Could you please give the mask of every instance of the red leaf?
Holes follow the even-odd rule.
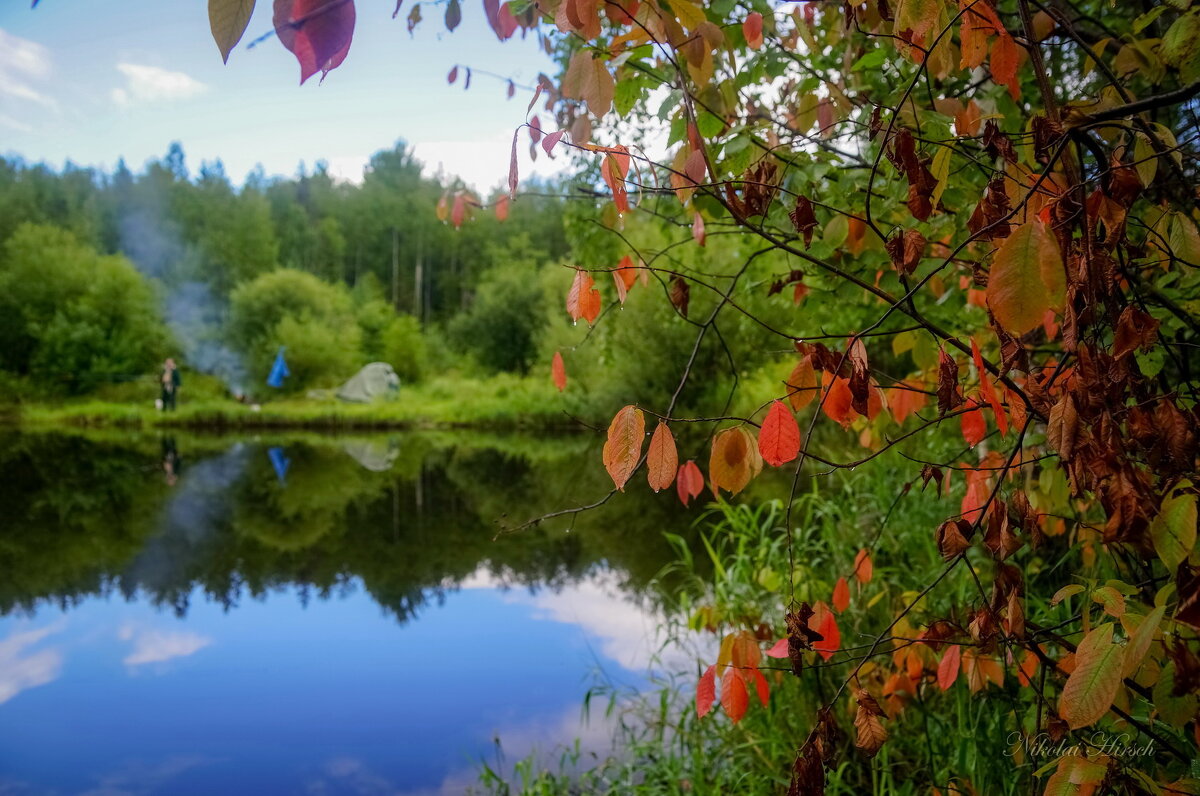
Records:
[[[955,644],[948,646],[939,664],[937,672],[937,681],[940,688],[944,691],[949,689],[957,679],[960,670],[961,654],[961,647]]]
[[[744,670],[744,675],[753,681],[758,698],[762,706],[766,707],[769,697],[769,686],[764,676],[760,670],[756,668]]]
[[[692,227],[692,236],[699,246],[704,247],[706,244],[706,232],[703,218],[699,212],[695,212]]]
[[[458,67],[456,64],[450,71],[448,75],[447,80],[448,84],[452,84],[456,81],[458,74]]]
[[[544,136],[541,141],[541,146],[548,156],[551,152],[552,148],[557,144],[566,131],[558,131]]]
[[[765,462],[776,467],[794,460],[798,455],[800,443],[800,431],[793,414],[782,402],[776,400],[772,404],[759,432],[758,441],[759,450]]]
[[[553,381],[559,392],[561,392],[565,389],[567,382],[567,377],[564,362],[560,352],[555,351],[552,361],[552,375]]]
[[[869,552],[865,549],[861,549],[856,555],[854,569],[854,574],[860,584],[866,584],[873,578],[873,564]]]
[[[529,130],[532,143],[537,144],[543,136],[543,134],[540,119],[537,115],[534,115],[529,122]]]
[[[273,21],[278,39],[297,59],[301,68],[301,84],[318,71],[328,72],[340,65],[348,53],[353,36],[356,14],[353,0],[343,0],[331,3],[327,0],[275,0]]]
[[[451,223],[457,229],[461,227],[466,217],[467,205],[465,194],[459,192],[455,197],[451,214]]]
[[[744,715],[748,707],[748,693],[744,682],[738,671],[733,668],[728,668],[722,678],[721,687],[721,705],[725,712],[731,719],[735,723],[739,722]]]
[[[704,488],[704,481],[702,473],[693,460],[689,460],[679,468],[676,478],[677,492],[681,501],[685,507],[689,504],[690,500],[700,495]]]
[[[832,598],[832,605],[835,611],[839,613],[843,612],[849,607],[850,601],[850,593],[847,581],[844,577],[840,577],[834,587]]]
[[[743,23],[743,32],[748,45],[752,50],[757,50],[763,45],[763,20],[762,15],[758,12],[753,12],[746,17]]]
[[[715,665],[710,665],[702,675],[697,684],[696,701],[697,717],[702,718],[710,711],[715,701]]]
[[[970,447],[974,447],[986,436],[987,430],[986,422],[981,405],[973,399],[969,402],[971,408],[964,412],[960,416],[962,434],[965,441]]]
[[[982,395],[992,409],[1001,435],[1008,435],[1008,420],[1002,404],[985,368],[978,344],[972,338],[972,354],[979,376]]]
[[[702,151],[695,149],[689,155],[684,166],[684,173],[688,180],[695,185],[700,185],[705,183],[706,165]]]
[[[789,640],[785,637],[775,642],[772,647],[765,651],[765,655],[774,658],[780,659],[789,657]]]
[[[819,653],[823,659],[829,660],[840,647],[840,632],[833,611],[822,602],[817,602],[813,607],[814,615],[810,622],[810,626],[815,626],[816,631],[822,635],[822,640],[813,643],[813,649]]]
[[[507,220],[509,213],[509,205],[510,201],[509,197],[501,197],[495,202],[494,209],[495,217],[498,221],[502,222]]]
[[[514,198],[518,184],[518,171],[517,144],[520,127],[514,132],[510,157],[510,163],[508,179],[509,193],[510,198]]]

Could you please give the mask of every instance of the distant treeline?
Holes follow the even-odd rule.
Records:
[[[68,164],[61,170],[0,157],[0,396],[11,399],[87,393],[104,385],[154,373],[162,357],[175,354],[186,368],[215,374],[233,389],[260,385],[279,346],[287,346],[292,390],[336,384],[369,360],[390,361],[405,380],[419,380],[429,369],[452,361],[491,370],[526,371],[540,355],[538,336],[547,316],[542,272],[568,255],[562,200],[522,196],[503,223],[482,209],[459,230],[437,219],[438,198],[456,187],[421,175],[421,166],[403,143],[372,156],[361,185],[335,181],[323,164],[290,178],[268,178],[258,169],[239,188],[230,183],[220,162],[202,164],[197,174],[190,173],[180,144],[136,175],[121,162],[112,174]]]

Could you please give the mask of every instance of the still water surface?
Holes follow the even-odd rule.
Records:
[[[691,520],[665,495],[632,495],[587,515],[497,537],[504,524],[589,500],[607,491],[594,440],[426,434],[351,438],[7,434],[0,437],[0,793],[462,793],[476,778],[480,759],[495,760],[497,738],[509,760],[537,750],[548,756],[578,736],[603,753],[608,732],[601,722],[580,723],[584,693],[598,680],[634,688],[673,654],[657,645],[651,579],[671,554],[660,531],[689,534]]]

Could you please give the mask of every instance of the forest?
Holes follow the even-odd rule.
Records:
[[[548,317],[541,274],[565,256],[564,207],[561,200],[532,198],[514,210],[511,225],[486,217],[458,231],[439,221],[435,205],[446,187],[423,172],[403,143],[374,155],[362,185],[334,182],[320,161],[309,175],[302,166],[294,179],[268,179],[259,170],[233,185],[219,162],[205,163],[192,175],[180,143],[135,175],[122,162],[111,175],[67,164],[61,171],[13,158],[0,160],[0,238],[3,248],[3,395],[9,401],[50,400],[90,394],[102,388],[155,377],[162,359],[173,354],[186,370],[213,378],[228,393],[266,394],[265,378],[279,346],[286,346],[292,374],[284,394],[337,385],[369,361],[387,361],[406,383],[417,383],[432,369],[450,366],[525,375],[541,356]]]

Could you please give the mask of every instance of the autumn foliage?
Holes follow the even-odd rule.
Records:
[[[718,657],[699,675],[695,708],[706,721],[717,707],[735,723],[771,697],[764,655],[799,673],[819,664],[833,669],[838,683],[796,744],[791,793],[823,793],[828,773],[846,753],[871,758],[889,745],[890,727],[911,699],[959,689],[1010,705],[1013,732],[1083,743],[1084,754],[1038,761],[1045,793],[1194,792],[1200,652],[1200,563],[1196,551],[1200,265],[1195,98],[1200,95],[1200,11],[1185,0],[1161,5],[1041,4],[1025,0],[810,2],[787,7],[685,0],[540,0],[536,3],[485,1],[482,10],[499,39],[523,32],[559,45],[561,75],[540,78],[529,106],[530,153],[569,149],[590,172],[596,221],[619,240],[619,257],[566,271],[562,287],[568,316],[589,326],[622,321],[602,308],[625,303],[630,291],[655,288],[696,336],[695,352],[740,318],[792,353],[772,392],[752,396],[753,412],[705,417],[678,412],[697,357],[680,362],[679,390],[663,405],[625,405],[612,416],[602,459],[616,491],[647,487],[632,478],[643,467],[653,491],[674,487],[685,511],[708,489],[717,501],[742,493],[769,467],[796,473],[857,467],[902,450],[909,488],[946,495],[945,520],[926,534],[945,562],[920,594],[873,593],[891,608],[892,622],[868,629],[867,644],[844,650],[841,632],[886,564],[886,547],[863,549],[815,602],[799,601],[793,581],[779,590],[775,640],[747,627],[724,627]],[[305,3],[276,2],[276,31],[300,63],[302,80],[345,59],[355,12],[347,0],[315,16]],[[1087,729],[1113,727],[1156,741],[1154,755],[1127,759],[1087,745]],[[833,461],[812,443],[818,431],[846,438],[863,455]],[[459,226],[484,202],[465,191],[445,198],[445,219]],[[921,599],[954,585],[970,596],[938,616]],[[226,55],[238,15],[214,12],[213,34]],[[807,319],[825,305],[843,307],[850,326],[816,326]],[[636,130],[661,130],[667,151],[652,158]],[[928,460],[933,440],[954,440],[958,453]],[[520,202],[516,136],[508,192]],[[551,369],[559,391],[571,389],[558,353]],[[970,771],[960,771],[955,792],[973,792]],[[858,753],[837,740],[848,729]]]

